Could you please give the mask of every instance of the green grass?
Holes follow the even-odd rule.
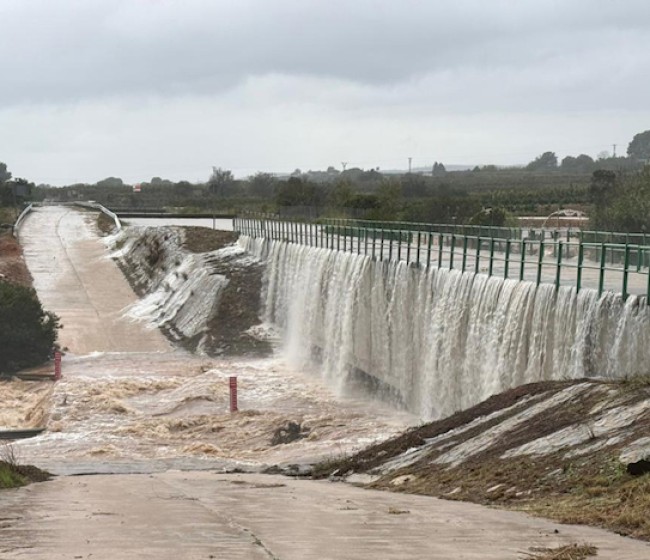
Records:
[[[4,464],[0,464],[0,489],[16,488],[24,486],[28,483],[27,479],[15,471],[10,465]]]

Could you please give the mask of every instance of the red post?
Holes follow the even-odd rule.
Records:
[[[54,357],[54,380],[57,381],[61,379],[61,353],[58,351],[56,351]]]
[[[232,413],[238,411],[237,384],[237,377],[232,375],[229,379],[230,393],[230,412]]]

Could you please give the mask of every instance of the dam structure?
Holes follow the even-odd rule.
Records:
[[[379,234],[353,228],[258,219],[235,219],[235,230],[241,232],[240,244],[266,265],[262,298],[264,320],[279,327],[288,356],[297,364],[317,363],[323,377],[342,394],[359,385],[372,396],[380,396],[427,420],[445,417],[509,388],[530,382],[597,377],[612,379],[647,374],[650,361],[650,308],[647,304],[648,271],[644,260],[650,247],[597,244],[599,251],[590,257],[591,244],[557,245],[523,241],[523,249],[515,250],[517,241],[457,236],[449,242],[437,233],[383,231]],[[623,264],[611,258],[615,250],[623,251]],[[574,267],[572,276],[560,267]],[[549,255],[555,267],[547,271]],[[606,278],[618,275],[611,285]],[[494,250],[503,246],[509,254]],[[482,251],[489,261],[480,260]],[[625,290],[610,288],[614,283]],[[454,252],[454,244],[463,251]]]

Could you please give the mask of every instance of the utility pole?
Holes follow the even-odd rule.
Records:
[[[347,163],[349,162],[341,162],[343,171],[347,170],[346,169]]]
[[[408,170],[409,174],[411,173],[412,169],[412,157],[408,157]]]
[[[616,150],[617,144],[613,144],[613,157],[616,158]]]

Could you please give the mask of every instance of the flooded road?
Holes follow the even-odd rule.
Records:
[[[14,425],[28,414],[47,422],[47,431],[41,436],[15,444],[21,459],[58,473],[159,471],[169,467],[200,469],[222,467],[258,470],[272,464],[302,463],[319,459],[339,456],[396,433],[416,419],[378,404],[335,396],[316,376],[289,368],[280,355],[265,359],[217,359],[190,354],[171,345],[158,329],[128,317],[128,309],[138,300],[96,230],[94,214],[63,207],[42,207],[31,214],[20,233],[26,259],[44,307],[58,314],[63,325],[59,341],[66,351],[63,361],[63,379],[47,391],[47,398],[24,398],[18,408],[20,389],[7,394],[7,409],[13,409],[13,418],[3,422]],[[303,438],[287,445],[271,445],[275,432],[292,421],[301,425]],[[238,376],[240,413],[230,415],[228,378]]]
[[[172,347],[158,331],[125,318],[125,310],[137,300],[96,233],[93,215],[62,208],[42,208],[29,218],[20,237],[43,305],[62,317],[61,343],[69,349],[63,359],[63,379],[56,384],[11,382],[0,389],[0,421],[14,425],[28,420],[48,426],[44,435],[14,444],[17,458],[60,474],[105,473],[94,476],[59,476],[52,481],[0,492],[0,556],[1,560],[118,559],[271,559],[280,560],[453,558],[518,559],[530,548],[588,541],[599,547],[599,558],[638,560],[649,558],[649,545],[594,529],[558,525],[519,514],[418,496],[364,490],[347,485],[253,474],[223,474],[234,467],[257,470],[274,463],[302,463],[317,458],[338,457],[402,430],[416,419],[380,405],[337,396],[309,373],[288,368],[281,355],[266,359],[222,360],[188,354]],[[291,420],[302,425],[304,438],[286,445],[271,445],[274,432]],[[241,413],[228,413],[228,377],[239,377]]]

